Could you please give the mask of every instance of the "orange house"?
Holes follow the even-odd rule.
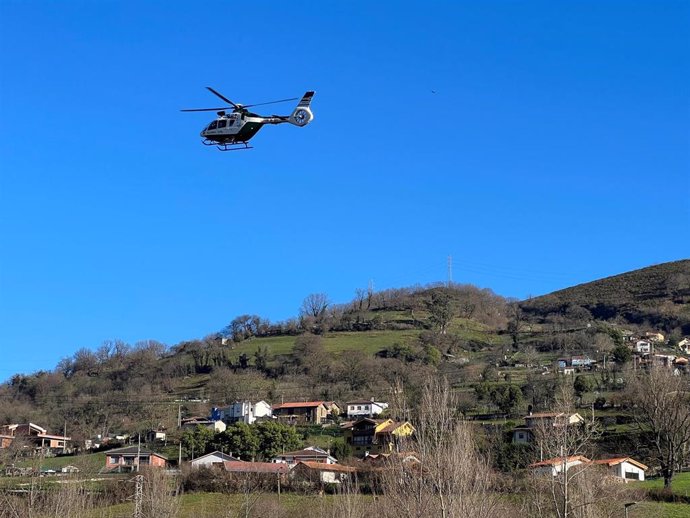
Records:
[[[0,447],[8,447],[14,438],[22,437],[34,446],[35,449],[50,453],[67,451],[69,442],[72,438],[64,436],[47,434],[47,430],[33,423],[26,423],[22,424],[11,424],[0,427]]]

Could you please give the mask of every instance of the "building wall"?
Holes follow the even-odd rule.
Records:
[[[614,473],[617,476],[623,478],[627,480],[645,480],[645,471],[636,466],[627,462],[623,462],[615,466],[612,467],[615,468]],[[638,478],[634,478],[635,475]]]
[[[210,467],[214,464],[219,463],[222,465],[224,459],[218,456],[211,455],[191,461],[191,466],[194,468],[206,467]]]

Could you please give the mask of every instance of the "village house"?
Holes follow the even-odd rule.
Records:
[[[130,472],[139,471],[139,467],[150,467],[165,468],[168,460],[165,456],[156,453],[147,449],[136,446],[132,446],[110,450],[106,452],[106,460],[105,471],[112,472]]]
[[[388,403],[382,402],[376,402],[373,398],[370,400],[358,400],[347,402],[346,407],[347,416],[351,418],[368,417],[373,417],[382,413],[388,407]]]
[[[318,462],[300,461],[294,467],[291,472],[291,478],[296,481],[311,484],[339,484],[346,480],[355,474],[357,470],[353,467],[333,464],[327,464]]]
[[[690,354],[690,337],[685,337],[679,341],[678,345],[679,349],[687,354]]]
[[[167,436],[165,429],[151,429],[145,434],[145,438],[146,442],[166,442]]]
[[[58,453],[64,453],[68,451],[68,444],[71,438],[66,436],[48,434],[47,430],[33,423],[27,423],[23,424],[11,424],[0,427],[0,446],[4,448],[9,446],[15,440],[20,440],[25,441],[27,447],[33,447],[34,451],[39,451],[44,454],[51,455]]]
[[[328,464],[333,464],[337,463],[337,459],[331,455],[329,452],[317,447],[311,446],[301,450],[283,453],[276,456],[273,460],[273,462],[281,462],[292,466],[300,462],[314,462]]]
[[[13,440],[13,436],[0,434],[0,449],[7,448],[10,446]]]
[[[391,453],[400,449],[400,441],[414,433],[414,427],[408,422],[397,422],[390,419],[383,419],[363,418],[356,421],[345,423],[341,426],[345,442],[352,447],[354,455],[363,457],[369,454]]]
[[[314,424],[321,424],[329,416],[329,411],[323,401],[313,401],[309,402],[290,402],[273,405],[273,416],[283,422],[290,424],[301,424],[305,423]]]
[[[226,431],[227,425],[223,421],[206,418],[198,417],[189,417],[181,420],[181,427],[184,429],[193,429],[199,426],[210,429],[217,433]]]
[[[588,458],[578,455],[576,456],[560,457],[549,459],[535,463],[529,465],[529,468],[535,473],[539,475],[548,475],[555,476],[575,466],[586,464],[591,462]]]
[[[272,413],[272,406],[266,402],[262,400],[255,403],[248,401],[237,401],[226,407],[220,409],[220,419],[227,424],[231,424],[239,422],[243,422],[247,424],[253,424],[257,419],[262,418],[271,417]]]
[[[230,454],[226,454],[218,451],[213,452],[199,457],[190,461],[191,468],[196,469],[203,467],[211,467],[216,466],[223,467],[223,463],[227,461],[240,461],[240,459],[234,457]]]
[[[334,418],[338,416],[342,413],[341,408],[333,401],[324,401],[323,403],[328,413],[328,417],[330,418]]]
[[[608,473],[613,476],[620,478],[626,481],[633,480],[637,480],[641,481],[645,480],[645,473],[649,468],[645,465],[629,457],[618,457],[620,458],[615,458],[591,461],[594,464],[604,466],[608,469]]]
[[[571,414],[561,413],[546,412],[542,413],[535,413],[524,417],[525,422],[525,426],[521,427],[517,427],[513,429],[512,443],[523,444],[533,442],[536,428],[545,428],[562,426],[567,424],[572,425],[584,423],[584,418],[578,413],[569,413]]]
[[[634,343],[633,349],[634,352],[640,354],[648,354],[652,352],[652,345],[651,341],[647,340],[639,340]]]

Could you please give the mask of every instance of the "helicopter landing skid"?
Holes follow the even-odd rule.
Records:
[[[249,149],[253,149],[253,147],[248,145],[248,142],[240,142],[226,143],[222,144],[214,141],[204,140],[202,144],[209,146],[216,146],[219,150],[224,151],[228,151]]]

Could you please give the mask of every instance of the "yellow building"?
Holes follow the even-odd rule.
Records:
[[[408,422],[397,422],[391,419],[379,419],[363,418],[356,421],[343,424],[342,428],[345,441],[352,449],[354,456],[364,456],[371,454],[391,453],[399,450],[401,440],[412,435],[415,431],[413,426]]]

